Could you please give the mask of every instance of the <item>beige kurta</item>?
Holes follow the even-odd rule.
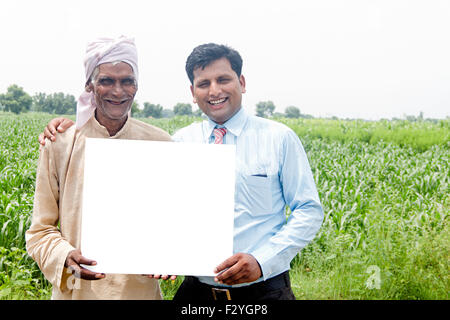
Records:
[[[56,141],[51,143],[47,141],[45,147],[41,150],[37,172],[32,225],[26,233],[26,245],[28,253],[38,264],[44,275],[53,285],[52,299],[162,299],[160,289],[157,280],[138,275],[107,274],[104,279],[90,281],[77,279],[64,267],[65,259],[70,251],[80,247],[82,196],[84,168],[84,149],[86,137],[143,140],[171,141],[170,135],[161,129],[130,118],[119,132],[111,138],[108,132],[93,116],[81,129],[76,130],[74,125],[64,133],[58,135]],[[96,257],[86,257],[94,261]],[[126,219],[126,211],[123,218]]]

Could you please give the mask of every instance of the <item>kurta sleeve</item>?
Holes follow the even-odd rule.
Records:
[[[54,150],[52,143],[47,143],[41,151],[37,170],[32,223],[25,235],[26,241],[26,248],[29,255],[36,261],[47,280],[62,291],[66,288],[66,284],[64,280],[68,276],[64,266],[65,260],[69,252],[75,249],[62,235],[58,227],[59,217],[59,189],[58,176],[56,168]]]

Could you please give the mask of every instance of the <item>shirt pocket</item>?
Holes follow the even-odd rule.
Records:
[[[270,214],[272,210],[271,178],[268,176],[244,175],[242,180],[243,198],[245,202],[244,204],[248,210],[251,215],[257,215]]]

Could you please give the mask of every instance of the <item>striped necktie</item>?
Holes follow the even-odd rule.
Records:
[[[214,133],[215,139],[214,144],[223,144],[223,138],[225,135],[227,131],[227,129],[223,127],[224,128],[216,128],[214,129]]]

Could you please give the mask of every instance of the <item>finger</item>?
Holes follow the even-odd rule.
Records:
[[[218,273],[232,266],[238,262],[239,260],[239,256],[236,254],[227,259],[216,267],[214,271],[214,273]]]
[[[242,284],[240,283],[245,283],[249,282],[245,276],[237,276],[232,278],[221,282],[221,284],[231,285]]]
[[[167,280],[172,280],[172,281],[176,280],[177,276],[175,275],[170,276],[168,275],[164,275],[161,279],[161,276],[162,275],[158,275],[149,274],[145,275],[142,276],[145,276],[151,279],[155,278],[156,279],[160,279]]]
[[[95,260],[89,259],[81,255],[74,260],[79,264],[89,265],[93,266],[97,265],[97,262]]]
[[[86,280],[94,280],[101,279],[105,277],[105,274],[91,271],[87,269],[82,267],[72,260],[68,266],[68,269],[71,270],[75,277],[80,278]]]
[[[55,141],[55,137],[54,136],[48,127],[47,126],[44,130],[44,136],[52,141]]]
[[[248,274],[245,270],[241,269],[239,271],[232,274],[228,276],[226,274],[227,277],[221,280],[221,284],[222,283],[229,285],[233,285],[248,282]]]
[[[57,129],[60,133],[64,132],[74,124],[74,122],[72,120],[63,118],[63,121],[58,125]]]
[[[70,261],[67,266],[67,267],[71,272],[73,274],[78,278],[80,278],[81,274],[81,267],[73,261]]]
[[[101,279],[105,277],[105,274],[101,273],[93,272],[85,268],[80,267],[80,277],[85,280],[97,280]]]
[[[43,133],[42,133],[40,134],[39,135],[38,140],[41,146],[45,146],[45,137]]]
[[[221,274],[216,277],[218,281],[229,285],[255,281],[262,276],[262,272],[258,262],[252,255],[244,254],[240,256],[239,261],[232,267],[225,271]]]
[[[47,127],[53,134],[56,133],[56,128],[60,125],[64,118],[54,118],[48,123]]]
[[[237,277],[240,272],[241,272],[241,267],[238,265],[240,264],[235,264],[235,265],[231,267],[217,276],[215,277],[215,281],[220,282],[218,283],[229,281],[233,279],[233,277]]]
[[[57,133],[56,132],[56,129],[60,122],[61,122],[60,118],[54,118],[56,119],[52,119],[47,125],[47,129],[53,134]]]

